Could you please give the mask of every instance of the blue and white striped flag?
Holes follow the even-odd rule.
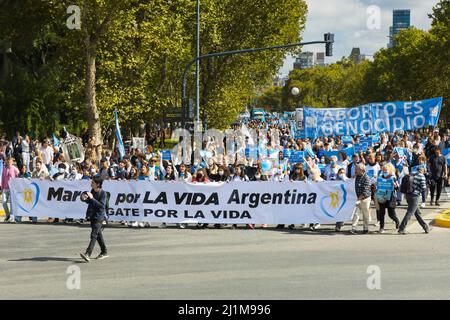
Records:
[[[290,121],[290,133],[292,138],[295,138],[296,134],[296,132],[295,121]]]
[[[125,155],[125,150],[120,131],[119,123],[118,118],[118,113],[119,112],[115,111],[116,133],[116,135],[118,143],[118,149],[121,160]]]

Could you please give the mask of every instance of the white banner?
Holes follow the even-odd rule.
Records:
[[[141,152],[145,152],[145,138],[137,137],[133,137],[133,148],[138,148]]]
[[[351,220],[356,198],[354,190],[354,179],[345,182],[335,181],[317,183],[313,182],[239,182],[202,184],[202,183],[130,181],[104,181],[103,188],[109,195],[109,216],[111,221],[141,221],[175,223],[184,223],[274,224],[332,223]],[[53,181],[30,179],[14,179],[10,182],[13,210],[13,214],[24,216],[68,218],[84,218],[87,204],[80,200],[80,194],[84,191],[90,191],[90,182],[86,180],[78,181]]]

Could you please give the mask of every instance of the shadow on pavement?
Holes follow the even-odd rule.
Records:
[[[80,263],[84,263],[84,261],[78,260],[76,260],[72,258],[52,257],[33,257],[33,258],[13,259],[7,261],[12,262],[24,262],[28,261],[45,262],[52,261],[63,262]]]

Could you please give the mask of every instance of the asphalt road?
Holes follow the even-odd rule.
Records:
[[[430,234],[424,234],[414,219],[409,223],[407,235],[398,235],[389,217],[385,234],[351,235],[346,232],[335,234],[333,226],[324,226],[318,231],[260,229],[250,230],[214,229],[198,230],[193,228],[182,230],[170,226],[166,229],[132,229],[120,226],[109,228],[104,232],[111,258],[83,263],[78,254],[87,247],[90,229],[86,226],[36,224],[0,224],[0,296],[4,299],[369,299],[450,299],[450,229],[434,227]],[[424,210],[425,221],[431,222],[437,210],[435,206]],[[80,269],[80,289],[68,289],[78,282],[73,280]],[[447,195],[441,203],[440,210],[450,207],[450,202]],[[398,211],[399,218],[403,218],[405,210],[402,206]],[[371,285],[380,289],[369,289],[367,285],[369,276]],[[377,227],[371,225],[371,230],[376,231]],[[350,230],[348,224],[343,231]],[[99,254],[97,246],[94,255]]]

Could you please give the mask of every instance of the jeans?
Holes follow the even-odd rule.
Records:
[[[421,195],[422,195],[422,203],[425,203],[426,201],[427,194],[427,190],[424,190]]]
[[[352,229],[356,229],[359,219],[359,213],[362,213],[363,217],[364,225],[364,231],[369,230],[370,213],[370,209],[371,197],[369,197],[365,199],[359,201],[361,202],[357,205],[353,214],[352,223]]]
[[[90,242],[88,247],[86,250],[86,254],[90,257],[92,253],[96,243],[97,241],[101,249],[101,253],[103,254],[107,254],[107,249],[103,238],[102,231],[102,220],[92,220],[91,223],[91,229]]]
[[[385,217],[386,209],[387,209],[389,217],[395,222],[397,230],[400,223],[398,218],[396,215],[395,209],[393,208],[388,208],[386,203],[379,203],[380,209],[379,208],[379,213],[380,229],[384,229],[385,221]]]
[[[432,178],[430,187],[431,197],[431,202],[433,202],[433,201],[436,189],[436,202],[438,202],[440,198],[442,190],[443,184],[443,178],[438,178],[440,179],[433,179]]]
[[[400,203],[401,203],[403,195],[403,192],[402,194],[399,190],[397,193],[397,202]]]
[[[12,213],[8,205],[8,203],[11,203],[11,195],[10,190],[3,190],[2,193],[2,204],[5,212],[6,218],[7,219],[9,219]]]
[[[27,166],[26,167],[27,172],[28,172],[32,171],[30,169],[30,153],[28,152],[23,152],[22,155],[23,161],[23,165]],[[19,169],[21,169],[20,167]]]
[[[425,221],[422,219],[421,214],[419,207],[419,195],[412,193],[414,194],[407,194],[405,197],[408,205],[406,214],[401,223],[399,230],[403,231],[406,227],[408,222],[414,213],[414,215],[417,220],[424,230],[427,230],[428,227]]]

